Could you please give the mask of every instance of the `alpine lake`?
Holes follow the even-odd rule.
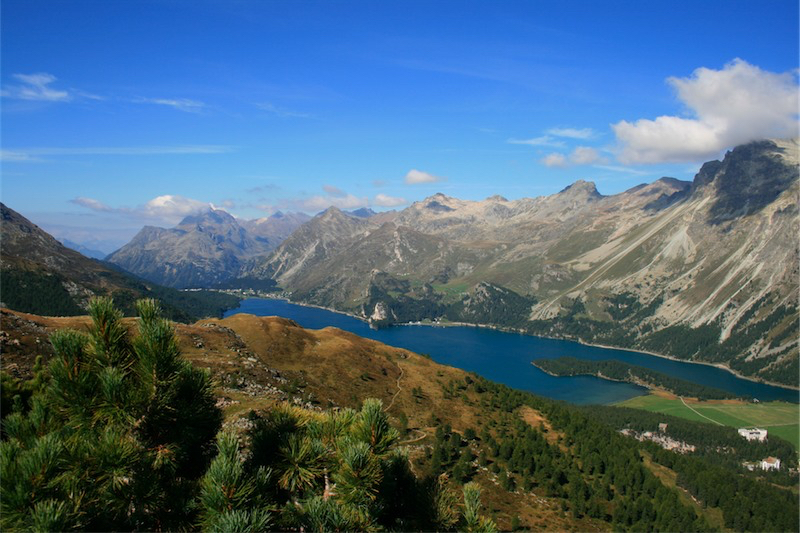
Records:
[[[546,374],[530,363],[535,359],[568,356],[591,360],[615,359],[631,364],[645,367],[696,383],[754,397],[762,401],[781,401],[798,403],[798,390],[764,384],[741,378],[724,369],[708,365],[679,361],[638,352],[597,347],[570,341],[531,336],[484,327],[466,326],[399,325],[373,330],[366,322],[345,314],[314,307],[295,304],[281,299],[250,298],[242,301],[239,307],[224,313],[226,317],[240,312],[260,316],[279,316],[293,320],[304,328],[319,329],[332,326],[360,336],[429,356],[436,362],[476,373],[490,380],[546,397],[578,404],[613,404],[648,393],[646,388],[637,385],[610,381],[591,376],[557,377]]]

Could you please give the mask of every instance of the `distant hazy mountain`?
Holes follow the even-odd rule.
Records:
[[[270,216],[252,220],[239,220],[240,225],[256,237],[265,240],[271,248],[275,248],[293,232],[297,228],[312,218],[304,213],[284,213],[279,211]]]
[[[20,214],[0,203],[0,234],[0,294],[2,305],[19,311],[48,315],[68,315],[85,314],[88,300],[95,296],[109,296],[114,298],[117,305],[130,315],[133,311],[133,303],[136,299],[150,297],[160,300],[168,316],[177,320],[190,320],[198,317],[218,315],[223,309],[236,305],[236,298],[221,294],[185,293],[150,283],[117,269],[111,265],[87,257],[76,251],[66,247]]]
[[[798,366],[798,140],[757,142],[735,148],[721,161],[706,162],[692,183],[666,178],[611,196],[600,196],[593,183],[580,181],[551,196],[510,201],[497,196],[479,202],[459,200],[438,193],[387,218],[357,218],[332,208],[301,227],[249,274],[273,278],[297,300],[343,309],[383,322],[442,317],[514,327],[528,332],[647,349],[684,358],[724,363],[746,374],[797,384]]]
[[[83,245],[72,241],[68,239],[60,239],[63,245],[71,249],[79,252],[83,255],[87,257],[101,260],[105,258],[108,254],[101,251],[89,248]]]
[[[365,208],[361,208],[349,211],[348,214],[361,218],[369,218],[377,214],[376,212],[369,208],[363,207]]]
[[[265,240],[257,239],[240,226],[234,217],[222,210],[210,210],[202,214],[187,216],[177,227],[169,229],[146,226],[125,246],[108,256],[108,261],[142,277],[164,285],[181,288],[207,286],[223,281],[239,270],[244,260],[268,252],[271,248]]]
[[[223,210],[215,209],[196,215],[188,216],[174,228],[168,229],[149,226],[143,228],[129,243],[107,257],[109,261],[139,276],[167,286],[179,288],[209,287],[224,281],[236,275],[247,261],[270,252],[296,228],[309,219],[307,215],[294,213],[290,214],[277,213],[269,217],[251,221],[239,221]]]

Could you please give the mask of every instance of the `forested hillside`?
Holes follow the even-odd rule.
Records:
[[[731,392],[691,382],[640,366],[626,363],[616,360],[588,360],[567,356],[552,359],[543,358],[532,361],[533,365],[552,375],[557,376],[591,375],[605,379],[635,383],[651,389],[665,390],[679,396],[686,396],[701,399],[717,399],[740,398],[742,396]]]

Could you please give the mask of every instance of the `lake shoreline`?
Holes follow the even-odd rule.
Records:
[[[756,383],[780,388],[791,391],[800,392],[800,387],[770,381],[742,374],[721,363],[715,363],[682,359],[672,356],[639,349],[618,347],[595,343],[585,342],[581,340],[562,337],[553,337],[541,335],[531,335],[518,329],[493,325],[461,322],[426,322],[418,321],[393,324],[391,326],[409,326],[448,327],[470,327],[488,329],[527,336],[553,340],[571,341],[586,346],[605,349],[616,350],[648,355],[682,363],[705,365],[725,371],[740,379]],[[263,299],[282,300],[295,305],[319,309],[347,316],[368,324],[373,327],[368,318],[349,312],[323,306],[300,301],[296,301],[287,296],[277,296],[275,297],[262,297]]]

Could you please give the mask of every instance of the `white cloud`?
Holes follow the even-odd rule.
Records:
[[[369,199],[365,197],[357,197],[351,194],[347,194],[344,196],[335,197],[329,196],[316,195],[309,198],[297,201],[291,202],[292,207],[305,211],[315,212],[324,210],[332,206],[342,209],[355,209],[369,206]]]
[[[33,101],[47,101],[52,102],[69,101],[72,97],[68,91],[54,89],[49,86],[58,79],[51,74],[45,73],[36,73],[32,74],[14,74],[11,76],[22,83],[19,85],[14,85],[6,86],[2,92],[2,97]]]
[[[182,98],[175,99],[161,98],[140,98],[134,101],[140,103],[147,103],[167,106],[184,112],[197,113],[201,111],[206,107],[205,103],[194,100]]]
[[[235,201],[231,199],[224,199],[220,204],[221,207],[225,209],[234,209],[237,205]],[[211,204],[212,208],[216,209],[218,208],[215,204]]]
[[[257,103],[256,106],[260,109],[275,116],[282,118],[314,118],[312,114],[292,110],[276,106],[270,103]]]
[[[162,195],[147,202],[142,208],[143,213],[153,218],[170,219],[182,218],[189,215],[201,213],[207,211],[212,208],[211,204],[177,195]]]
[[[568,166],[567,159],[563,154],[557,153],[551,153],[544,157],[541,161],[541,163],[548,167],[564,167]]]
[[[617,172],[621,172],[633,175],[642,176],[647,176],[653,174],[650,172],[642,171],[623,166],[609,165],[597,164],[592,166],[596,168]],[[695,174],[697,169],[695,169]]]
[[[579,146],[574,149],[570,156],[570,163],[577,165],[586,165],[596,163],[607,163],[608,161],[598,153],[596,149],[584,146]]]
[[[590,128],[584,128],[580,129],[572,128],[551,128],[546,131],[547,134],[559,137],[562,137],[574,139],[589,139],[595,136],[595,132]]]
[[[426,172],[420,171],[416,169],[411,169],[406,175],[404,179],[405,183],[408,184],[434,183],[444,181],[445,178],[433,175]]]
[[[15,150],[0,150],[0,161],[9,162],[25,162],[38,161],[38,159],[23,151]]]
[[[234,151],[236,147],[224,145],[179,145],[175,146],[152,146],[130,147],[50,147],[18,148],[0,151],[0,160],[14,162],[39,161],[38,156],[58,155],[71,156],[94,155],[166,155],[215,154],[228,153]]]
[[[84,197],[74,198],[71,202],[96,212],[117,214],[132,218],[143,223],[154,223],[162,225],[175,225],[186,216],[204,212],[213,208],[212,204],[177,195],[163,195],[152,199],[142,205],[133,208],[125,207],[112,207],[96,199]]]
[[[95,199],[84,197],[77,197],[69,201],[70,202],[95,211],[104,212],[112,212],[116,210],[99,201]]]
[[[381,193],[380,193],[375,196],[374,201],[374,205],[382,207],[395,207],[407,204],[409,202],[405,199],[400,197],[395,197],[391,196]]]
[[[323,189],[329,196],[338,197],[343,197],[347,195],[346,192],[334,186],[330,185],[323,185]]]
[[[618,159],[625,164],[638,163],[687,162],[707,159],[732,146],[763,138],[776,137],[792,137],[798,135],[798,87],[795,73],[776,73],[765,71],[740,59],[736,59],[719,70],[698,67],[689,78],[670,77],[667,82],[676,89],[678,99],[687,107],[691,118],[672,116],[659,116],[655,120],[641,119],[632,123],[624,120],[612,125],[621,147]]]
[[[535,146],[561,147],[565,146],[564,142],[555,139],[549,135],[546,135],[529,139],[508,139],[506,143],[513,144]]]
[[[583,165],[607,163],[607,159],[599,154],[597,150],[591,147],[583,146],[578,146],[567,156],[560,153],[551,153],[544,157],[541,161],[545,166],[552,167],[566,167],[576,165]]]
[[[289,209],[310,212],[316,212],[324,210],[332,206],[342,209],[355,209],[369,206],[369,199],[366,197],[358,197],[331,185],[322,185],[326,195],[315,195],[305,198],[286,199],[278,203],[278,209]]]

